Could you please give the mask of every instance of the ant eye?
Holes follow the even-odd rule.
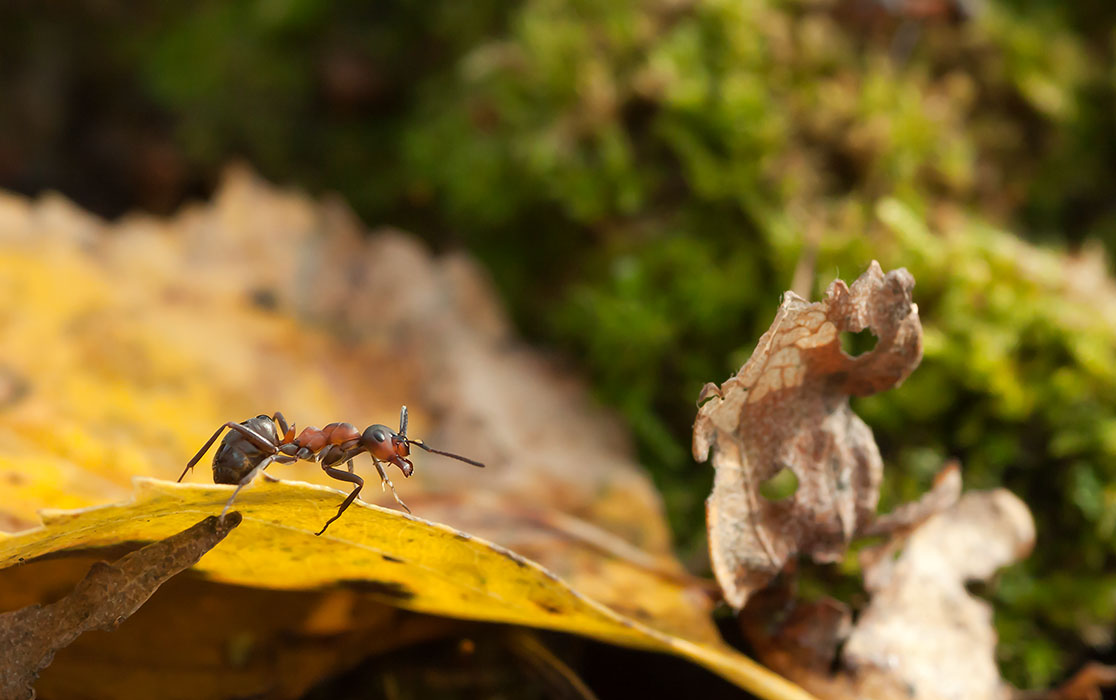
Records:
[[[366,446],[377,446],[377,449],[384,449],[392,445],[392,439],[394,435],[389,427],[382,425],[372,425],[365,429],[362,435],[361,439]]]

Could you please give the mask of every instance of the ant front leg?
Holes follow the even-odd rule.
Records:
[[[363,479],[354,473],[349,473],[333,467],[323,466],[323,470],[330,476],[336,479],[356,484],[355,488],[343,502],[335,515],[328,520],[320,531],[316,533],[316,537],[322,535],[331,523],[338,519],[357,497],[361,490],[364,484]]]
[[[381,484],[382,490],[389,487],[396,502],[408,513],[412,512],[409,508],[398,495],[393,484],[387,475],[380,461],[373,456],[373,460],[376,468],[381,478]]]
[[[277,423],[280,429],[280,443],[289,443],[294,437],[295,426],[292,424],[288,424],[284,416],[281,412],[277,411],[272,416],[272,420]]]

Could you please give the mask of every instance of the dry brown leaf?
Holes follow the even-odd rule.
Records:
[[[1093,662],[1086,665],[1059,687],[1045,691],[1027,691],[1019,692],[1014,695],[1015,700],[1102,700],[1101,688],[1116,686],[1116,667]]]
[[[959,463],[954,461],[947,464],[935,477],[931,490],[927,491],[919,500],[901,505],[891,512],[880,516],[864,529],[862,534],[866,536],[903,534],[910,531],[932,516],[952,506],[957,501],[961,494],[962,483]]]
[[[0,658],[0,697],[11,700],[36,697],[33,685],[41,669],[50,664],[56,651],[67,646],[87,630],[114,629],[143,605],[166,580],[192,566],[241,522],[240,514],[234,511],[224,518],[209,516],[190,528],[126,555],[112,564],[97,562],[71,592],[59,601],[44,606],[35,604],[0,615],[0,647],[5,651]]]
[[[710,543],[715,571],[730,603],[743,607],[740,625],[762,661],[818,696],[830,700],[1005,700],[1010,697],[1099,700],[1099,687],[1116,679],[1116,668],[1088,667],[1056,691],[1021,695],[1001,680],[995,660],[996,639],[990,605],[970,595],[965,586],[1027,556],[1034,542],[1034,524],[1026,505],[1006,490],[961,494],[960,466],[948,463],[922,498],[877,518],[875,511],[882,465],[870,430],[851,411],[846,397],[884,391],[905,379],[921,360],[921,328],[910,295],[914,281],[904,269],[884,275],[875,262],[850,288],[835,281],[822,302],[809,304],[788,291],[772,326],[740,372],[721,387],[706,385],[695,426],[694,453],[700,461],[712,447],[717,479],[708,506]],[[794,554],[801,552],[823,562],[839,559],[854,536],[882,536],[889,539],[859,555],[866,589],[873,597],[854,623],[850,607],[830,598],[805,603],[794,599]],[[868,326],[879,340],[875,349],[853,359],[840,350],[839,331],[858,332]],[[783,469],[792,470],[800,483],[792,497],[782,500],[765,499],[759,487]]]
[[[812,304],[787,291],[770,329],[761,338],[750,360],[722,386],[706,385],[694,428],[693,454],[698,461],[706,461],[711,449],[716,472],[713,492],[706,505],[713,569],[728,602],[739,610],[751,593],[767,584],[797,551],[823,563],[841,558],[850,539],[874,520],[883,464],[869,428],[851,410],[847,397],[868,395],[897,386],[918,365],[922,355],[922,334],[917,308],[910,297],[915,281],[904,268],[884,274],[876,261],[849,287],[841,279],[830,284],[824,300]],[[775,502],[762,496],[760,486],[786,468],[793,472],[799,485],[792,496]],[[852,358],[841,350],[840,332],[856,333],[868,327],[879,341],[873,350]]]
[[[943,699],[990,700],[1007,697],[1008,689],[1001,680],[995,658],[996,639],[990,605],[970,595],[964,584],[989,578],[999,569],[1027,557],[1034,543],[1034,524],[1026,505],[1007,490],[968,493],[953,507],[931,518],[913,532],[898,558],[883,557],[865,572],[865,585],[872,596],[844,647],[843,662],[860,684],[878,675],[894,681],[913,700]]]
[[[962,482],[959,463],[952,461],[936,475],[931,489],[916,501],[900,505],[891,512],[880,516],[865,528],[862,534],[866,536],[888,536],[882,543],[861,550],[858,557],[861,569],[867,575],[878,568],[885,559],[895,556],[905,543],[905,537],[931,517],[953,506],[961,496]]]
[[[897,557],[877,556],[865,572],[865,585],[873,598],[854,624],[845,605],[831,601],[795,605],[784,599],[771,606],[772,590],[756,597],[742,617],[746,632],[765,662],[825,700],[851,700],[870,697],[879,700],[1006,700],[1014,691],[1001,680],[995,660],[996,639],[990,605],[968,594],[965,583],[989,578],[998,569],[1026,557],[1034,543],[1034,525],[1026,505],[1008,491],[970,492],[948,509],[933,516],[913,529]]]
[[[752,596],[738,618],[745,635],[761,659],[772,668],[788,669],[799,676],[813,679],[827,677],[832,669],[841,644],[847,639],[852,627],[852,613],[842,601],[826,597],[812,602],[802,602],[794,598],[796,590],[791,564],[786,576]]]

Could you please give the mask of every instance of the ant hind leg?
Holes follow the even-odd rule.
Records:
[[[239,481],[233,493],[230,497],[220,515],[221,519],[227,514],[240,490],[254,479],[256,475],[264,470],[271,462],[276,460],[276,456],[268,456]]]
[[[232,424],[232,422],[227,422],[221,425],[187,464],[183,472],[177,480],[179,483],[186,476],[209,449],[224,430]]]
[[[336,479],[356,484],[356,486],[346,499],[341,504],[336,514],[327,521],[320,531],[315,534],[318,536],[322,535],[331,523],[338,519],[357,497],[361,490],[364,484],[363,479],[354,473],[349,473],[333,467],[323,466],[323,470],[330,476]]]
[[[278,447],[270,440],[252,430],[243,424],[229,421],[219,427],[216,431],[187,464],[177,481],[180,482],[192,469],[209,449],[226,428],[239,432],[251,444],[263,451],[272,455],[278,452]]]

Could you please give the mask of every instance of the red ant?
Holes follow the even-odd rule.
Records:
[[[479,467],[485,467],[483,463],[455,454],[428,447],[422,440],[407,437],[408,413],[404,405],[401,410],[399,431],[395,432],[386,426],[378,424],[370,426],[361,433],[352,423],[331,423],[323,429],[307,427],[295,437],[295,425],[289,425],[282,414],[260,415],[240,423],[229,421],[219,428],[188,463],[178,482],[186,476],[226,428],[230,430],[217,449],[213,462],[214,483],[236,484],[236,488],[222,512],[222,516],[228,511],[239,491],[273,462],[290,464],[300,460],[318,462],[328,476],[357,485],[317,535],[321,535],[356,499],[364,484],[363,479],[354,473],[353,458],[364,452],[370,453],[381,479],[381,487],[389,487],[397,503],[407,512],[411,512],[398,495],[381,462],[396,464],[407,478],[413,473],[414,465],[408,458],[412,444],[426,451],[449,457]],[[348,472],[335,468],[343,462],[347,462]]]

